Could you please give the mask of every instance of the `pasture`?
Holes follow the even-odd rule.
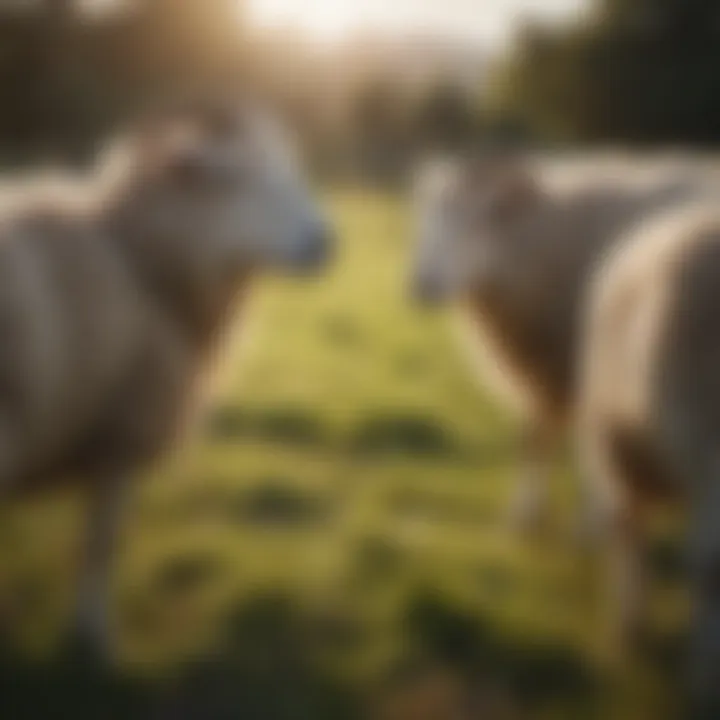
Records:
[[[206,423],[201,438],[141,488],[132,506],[116,572],[114,606],[122,665],[138,678],[169,676],[188,660],[206,658],[180,690],[182,708],[170,717],[323,720],[365,717],[393,720],[450,720],[454,718],[653,718],[673,717],[675,670],[684,602],[677,588],[678,552],[672,538],[673,518],[660,518],[650,560],[658,573],[649,661],[612,675],[604,664],[607,624],[600,553],[575,543],[573,525],[577,497],[569,457],[554,483],[556,517],[539,538],[516,538],[505,523],[514,466],[514,424],[478,386],[454,341],[448,316],[417,310],[407,298],[408,214],[399,199],[350,189],[327,198],[342,238],[334,271],[318,282],[268,280],[256,289]],[[42,656],[61,624],[73,587],[72,555],[77,541],[78,498],[64,496],[11,509],[0,526],[2,617],[29,652]],[[104,709],[102,718],[121,712],[121,701]]]

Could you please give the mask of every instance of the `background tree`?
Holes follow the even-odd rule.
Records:
[[[351,111],[351,134],[355,148],[355,167],[360,174],[378,180],[388,179],[395,176],[406,163],[411,141],[409,136],[406,112],[407,102],[402,97],[402,89],[390,82],[379,79],[371,79],[357,92]]]
[[[413,127],[417,145],[424,149],[450,150],[465,146],[475,138],[478,132],[479,116],[472,104],[471,99],[465,91],[450,82],[444,82],[432,86],[421,99],[414,113]]]
[[[513,53],[502,63],[496,78],[495,107],[505,114],[520,120],[542,137],[563,140],[617,142],[639,144],[682,144],[707,145],[720,143],[720,7],[714,0],[600,0],[589,16],[568,27],[557,29],[530,27],[521,35]]]
[[[120,0],[103,13],[88,10],[92,5],[69,0],[0,3],[0,135],[0,155],[6,159],[17,160],[50,155],[81,156],[93,147],[95,139],[117,120],[135,113],[142,105],[169,93],[198,88],[208,88],[240,79],[245,61],[240,5],[236,0]]]

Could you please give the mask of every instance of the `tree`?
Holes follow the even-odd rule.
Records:
[[[518,118],[546,138],[645,144],[671,143],[708,145],[720,143],[720,13],[720,8],[714,0],[600,0],[590,20],[560,30],[528,28],[496,78],[500,91],[494,100],[501,111]]]
[[[406,110],[407,104],[399,88],[392,83],[382,80],[370,80],[357,94],[351,114],[352,133],[356,147],[355,163],[362,174],[377,179],[388,179],[397,174],[406,163],[409,146],[408,128],[406,118]]]
[[[81,0],[14,0],[0,5],[0,118],[0,154],[17,159],[48,155],[81,156],[93,147],[97,138],[119,119],[136,113],[141,106],[171,93],[237,84],[246,59],[238,0],[117,0],[114,13],[85,16]]]
[[[419,107],[415,110],[414,131],[418,144],[424,148],[446,150],[465,146],[476,136],[479,124],[477,115],[466,92],[452,83],[439,83],[431,88],[419,103]]]

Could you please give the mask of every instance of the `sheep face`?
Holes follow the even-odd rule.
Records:
[[[416,191],[416,246],[412,282],[413,294],[423,303],[436,303],[487,288],[522,258],[520,227],[540,202],[540,192],[525,169],[507,160],[486,160],[464,164],[450,162],[434,163],[421,173]]]
[[[272,119],[249,107],[232,107],[213,114],[177,116],[158,123],[137,142],[134,149],[137,182],[133,189],[145,223],[146,234],[169,253],[189,264],[228,270],[276,269],[295,272],[319,271],[328,260],[331,247],[330,230],[301,173],[290,142]]]

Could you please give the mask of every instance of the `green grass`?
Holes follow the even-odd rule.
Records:
[[[269,705],[256,712],[260,718],[348,718],[388,696],[421,695],[419,688],[452,681],[515,705],[537,718],[669,718],[673,692],[658,669],[627,672],[614,682],[598,663],[606,626],[599,561],[572,543],[574,491],[569,472],[559,467],[556,494],[557,521],[544,539],[529,543],[513,536],[504,523],[514,469],[513,424],[478,388],[442,313],[419,312],[407,298],[409,217],[397,199],[361,192],[338,192],[328,199],[342,238],[335,269],[319,282],[267,280],[256,289],[222,375],[221,388],[200,442],[140,489],[119,554],[115,613],[124,664],[140,673],[164,671],[220,645],[224,650],[222,669],[205,670],[216,681],[230,673],[239,708],[262,700],[237,688],[271,686],[261,699],[286,695],[295,715]],[[41,647],[67,612],[73,588],[71,559],[77,539],[77,509],[72,500],[47,502],[17,511],[3,526],[5,611],[28,645]],[[676,620],[678,603],[666,592],[656,602],[666,636]],[[299,666],[288,681],[285,654],[298,644]],[[393,717],[421,720],[410,709]]]

